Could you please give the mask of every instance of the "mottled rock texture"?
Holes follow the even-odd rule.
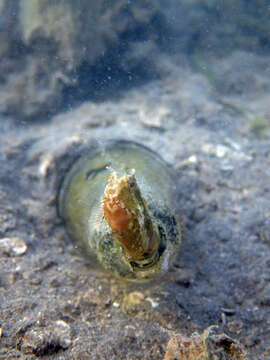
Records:
[[[209,327],[200,335],[196,334],[189,338],[181,335],[175,335],[170,339],[164,359],[165,360],[209,360],[213,359],[218,360],[246,360],[246,351],[241,345],[229,337],[225,334],[219,334],[214,327]]]

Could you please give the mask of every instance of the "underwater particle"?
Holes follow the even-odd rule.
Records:
[[[65,223],[69,234],[91,259],[95,258],[108,270],[120,277],[129,280],[147,280],[167,270],[177,251],[181,242],[180,227],[173,213],[175,197],[175,175],[170,167],[155,153],[142,145],[128,141],[120,140],[116,141],[109,141],[101,146],[90,149],[88,153],[75,162],[64,179],[59,196],[59,212]]]

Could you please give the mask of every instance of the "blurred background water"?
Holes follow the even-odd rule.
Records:
[[[253,96],[269,89],[268,79],[269,73],[268,59],[270,44],[269,3],[263,0],[249,1],[194,0],[144,1],[104,0],[95,3],[84,0],[77,1],[69,0],[55,2],[31,0],[9,1],[1,0],[0,5],[0,29],[1,79],[0,108],[3,119],[7,116],[24,121],[49,121],[54,114],[73,108],[86,101],[99,102],[121,98],[130,90],[163,78],[172,73],[189,71],[193,74],[202,74],[214,90],[214,95],[221,98],[228,96],[247,96],[252,92]],[[232,108],[234,104],[228,103],[224,105]],[[192,82],[192,78],[187,77],[186,81]]]

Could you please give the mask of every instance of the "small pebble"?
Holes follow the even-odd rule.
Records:
[[[58,320],[55,322],[54,331],[58,338],[59,344],[63,349],[65,349],[69,347],[71,343],[71,329],[69,325],[65,321],[61,320]]]
[[[147,297],[146,300],[151,303],[152,308],[155,308],[159,306],[159,303],[153,299],[149,297]]]
[[[22,333],[22,336],[18,336],[18,349],[27,355],[34,355],[38,357],[46,356],[55,354],[60,350],[64,350],[68,348],[71,344],[71,328],[65,321],[61,320],[57,320],[46,326],[38,326],[30,327],[27,331]],[[40,325],[38,321],[35,324]]]
[[[168,344],[167,351],[163,360],[179,360],[212,359],[237,360],[247,360],[245,348],[235,340],[223,333],[221,334],[212,333],[213,326],[209,326],[201,335],[197,334],[189,338],[181,334],[173,335]]]
[[[136,306],[140,304],[144,299],[144,294],[138,291],[135,291],[128,294],[124,297],[124,304],[126,308],[128,308]]]
[[[239,334],[241,330],[243,327],[243,323],[239,320],[236,320],[232,321],[228,323],[227,322],[227,327],[230,332],[233,333]]]
[[[42,160],[39,167],[39,172],[43,177],[47,176],[48,173],[53,162],[53,158],[51,154],[47,154]]]
[[[167,107],[163,107],[161,106],[159,107],[142,107],[140,111],[139,112],[139,118],[141,123],[147,127],[159,129],[163,129],[164,127],[163,123],[166,123],[166,117],[170,116],[170,111]]]
[[[7,238],[1,238],[0,241],[0,255],[13,256],[19,256],[23,255],[26,251],[27,250],[27,246],[25,242],[21,239],[17,237],[10,238],[6,237]]]

